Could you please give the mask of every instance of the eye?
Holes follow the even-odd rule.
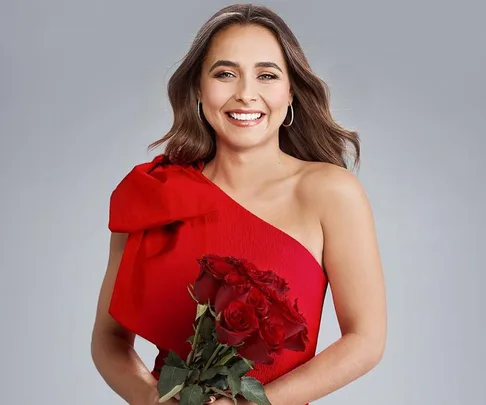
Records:
[[[220,72],[215,75],[216,78],[228,78],[233,77],[235,76],[231,73],[226,71],[222,71],[224,72]]]
[[[266,73],[259,76],[259,78],[261,78],[266,81],[269,80],[277,79],[277,76],[273,74],[270,74]]]

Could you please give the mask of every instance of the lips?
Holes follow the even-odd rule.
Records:
[[[231,110],[226,112],[226,115],[230,118],[234,120],[245,121],[252,121],[257,120],[261,118],[265,115],[262,111],[256,110],[246,110],[239,109],[235,110]]]
[[[259,113],[243,113],[245,114],[238,113],[234,113],[230,112],[232,113],[227,113],[228,116],[233,119],[244,121],[248,121],[255,120],[261,118],[265,114]]]
[[[225,115],[230,123],[239,127],[249,127],[257,125],[261,122],[265,116],[264,112],[254,110],[250,111],[240,110],[232,110],[225,113]],[[237,116],[241,114],[247,115],[245,116],[247,117]]]
[[[259,110],[249,110],[237,109],[234,109],[226,111],[227,114],[231,113],[242,114],[248,114],[259,113],[264,115],[265,114],[263,111]]]

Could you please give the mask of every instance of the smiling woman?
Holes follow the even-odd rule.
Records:
[[[202,70],[197,97],[201,100],[203,112],[209,126],[224,139],[229,142],[236,143],[243,147],[265,142],[274,137],[292,104],[292,95],[290,89],[290,80],[282,50],[275,36],[265,28],[258,25],[231,25],[215,34],[208,52],[202,65]],[[241,136],[235,127],[252,127],[251,136]],[[248,107],[242,108],[241,101]]]
[[[152,143],[150,150],[166,143],[165,152],[171,161],[179,163],[193,162],[202,159],[209,161],[215,157],[218,131],[228,122],[222,114],[234,108],[244,111],[255,110],[266,115],[261,122],[268,133],[275,132],[277,123],[286,122],[279,128],[276,140],[280,149],[288,154],[304,161],[327,162],[343,167],[348,167],[350,155],[347,150],[350,145],[354,151],[354,167],[359,167],[360,155],[359,138],[357,132],[348,130],[339,125],[331,116],[329,102],[329,87],[312,70],[298,41],[288,26],[277,14],[265,7],[248,4],[238,4],[223,8],[211,17],[198,32],[192,45],[169,81],[168,94],[174,113],[174,124],[163,138]],[[252,99],[256,96],[262,96],[256,103]],[[246,105],[231,105],[246,101]]]
[[[384,350],[386,331],[385,292],[372,212],[364,190],[357,178],[348,170],[349,146],[354,148],[354,166],[358,166],[360,150],[358,135],[339,126],[330,115],[328,88],[312,71],[296,38],[280,17],[266,7],[238,4],[219,10],[199,31],[189,51],[169,81],[168,91],[174,114],[174,122],[169,132],[149,147],[166,144],[166,150],[151,161],[138,164],[124,176],[111,195],[109,227],[111,231],[110,257],[100,294],[92,341],[92,355],[98,370],[113,390],[132,405],[157,404],[159,397],[157,383],[172,351],[183,359],[188,358],[191,346],[188,342],[197,308],[185,289],[200,276],[199,259],[206,255],[225,256],[232,263],[251,263],[257,269],[270,269],[287,284],[289,301],[297,303],[285,314],[306,323],[306,329],[299,336],[298,350],[276,350],[287,338],[272,312],[258,317],[255,347],[260,357],[272,360],[267,364],[257,364],[247,375],[260,380],[272,405],[303,405],[328,395],[371,370],[380,360]],[[328,286],[332,289],[334,303],[342,334],[340,339],[320,353],[316,352],[324,300]],[[155,344],[160,351],[150,370],[143,364],[133,348],[135,334]],[[196,405],[189,400],[192,380],[178,383],[181,405]],[[248,306],[250,293],[239,292],[238,299]],[[250,405],[251,398],[238,396],[238,403]],[[234,402],[223,397],[215,401],[219,404]],[[179,397],[174,396],[167,401],[175,405]]]

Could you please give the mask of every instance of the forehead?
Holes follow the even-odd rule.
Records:
[[[211,64],[220,59],[229,60],[240,63],[243,66],[248,64],[252,65],[257,62],[266,61],[278,63],[283,68],[285,68],[285,59],[279,43],[273,33],[266,28],[256,25],[243,26],[237,25],[233,25],[220,31],[213,37],[207,54],[205,60],[205,64]]]

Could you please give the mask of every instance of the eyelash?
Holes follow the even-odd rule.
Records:
[[[265,76],[269,77],[265,79],[262,79],[266,81],[269,80],[273,80],[279,78],[275,75],[266,73],[259,76],[260,77]],[[221,72],[217,74],[214,76],[217,78],[228,78],[227,74],[232,75],[230,72]]]

